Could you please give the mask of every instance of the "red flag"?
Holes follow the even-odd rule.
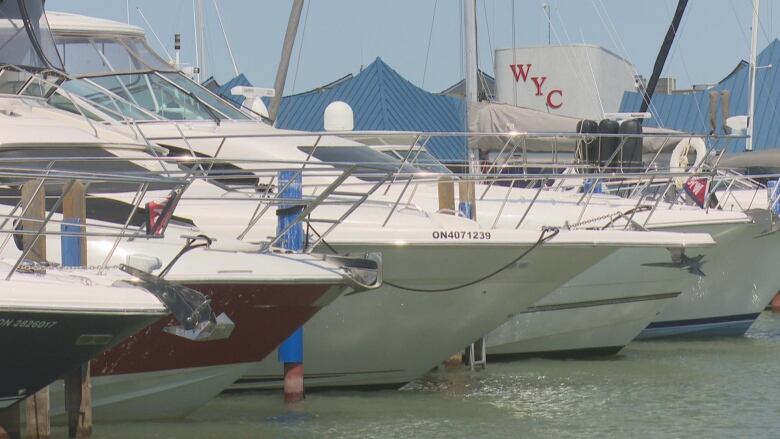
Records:
[[[705,204],[705,198],[707,194],[708,190],[708,184],[709,182],[707,178],[699,178],[695,179],[691,179],[686,182],[684,186],[684,189],[686,192],[694,201],[699,207],[703,208]]]
[[[159,202],[155,201],[151,201],[146,204],[147,216],[146,226],[147,234],[155,236],[159,236],[163,235],[178,203],[181,193],[177,191],[172,191],[163,201]]]
[[[147,224],[147,233],[151,235],[157,236],[161,235],[164,228],[165,220],[162,216],[168,201],[167,199],[161,202],[151,201],[145,205],[148,213]]]

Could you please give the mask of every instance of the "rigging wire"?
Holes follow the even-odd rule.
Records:
[[[567,51],[569,55],[567,59],[572,71],[577,71],[577,67],[574,63],[575,55],[574,49],[571,44],[572,40],[569,35],[565,24],[560,14],[558,12],[557,17],[564,34],[569,45],[568,49],[564,48],[563,50]],[[583,78],[582,75],[575,75],[583,90],[589,90],[588,81]],[[552,33],[555,37],[558,44],[562,46],[564,45],[564,41],[559,34],[556,28],[550,26]],[[603,115],[603,104],[596,90],[595,97],[597,102],[602,110]],[[593,90],[599,88],[595,82],[595,78],[594,76]]]
[[[198,41],[200,30],[198,29],[197,18],[196,0],[192,0],[193,22],[194,36],[195,42],[194,46],[195,54],[195,66],[200,69],[201,63],[201,55],[199,52],[199,46]],[[200,73],[197,73],[198,83],[200,79]]]
[[[772,81],[761,81],[760,90],[756,90],[756,97],[764,96],[765,90],[770,93],[772,88]],[[777,120],[777,115],[778,111],[777,106],[777,100],[774,100],[770,106],[768,101],[766,106],[771,109],[770,120],[769,118],[770,124],[775,120]],[[768,43],[772,41],[770,34],[767,34],[766,29],[762,24],[759,18],[758,26],[759,30],[764,36]],[[765,114],[762,118],[755,121],[754,127],[758,126],[760,121],[765,120],[767,116]],[[753,11],[753,6],[754,4],[751,0],[751,14]],[[768,2],[771,9],[772,2]],[[757,67],[766,68],[765,66],[755,66]],[[774,56],[770,56],[770,59],[774,59]],[[753,104],[757,107],[757,102]],[[772,66],[773,69],[778,66]],[[771,23],[771,15],[770,17],[770,25]],[[768,96],[772,96],[769,93]]]
[[[596,0],[592,0],[591,3],[598,17],[605,29],[612,43],[617,49],[625,60],[627,60],[633,69],[633,73],[638,80],[641,76],[629,54],[629,53],[608,11],[602,0],[599,0],[597,5]],[[664,124],[660,117],[655,104],[651,101],[649,104],[649,109],[656,117],[656,124],[663,129]],[[600,5],[601,10],[598,9]],[[640,84],[644,86],[647,84]]]
[[[670,56],[669,54],[670,59],[674,59],[678,53],[680,54],[679,59],[688,82],[693,83],[692,77],[685,61],[685,56],[683,56],[683,48],[678,44],[672,46]],[[699,118],[700,123],[705,127],[704,131],[707,132],[707,117],[706,112],[702,110],[700,103],[698,99],[693,99]],[[690,17],[695,14],[687,14],[683,19],[675,33],[677,41],[681,40]],[[668,14],[673,14],[669,9],[668,3],[664,2]]]
[[[298,52],[296,56],[296,61],[295,68],[293,76],[292,88],[291,90],[293,94],[295,93],[298,74],[306,32],[311,1],[306,2],[306,8],[304,14],[304,18],[302,30],[300,36],[298,47]],[[361,44],[361,51],[362,49],[362,42]]]
[[[225,29],[222,15],[218,6],[217,0],[213,0],[213,4],[224,39],[228,52],[230,59],[232,63],[235,75],[238,76],[240,72],[239,71],[227,34]]]
[[[420,88],[424,88],[427,73],[429,58],[430,49],[432,44],[432,39],[434,27],[437,8],[438,0],[435,0],[434,4],[429,32],[428,40],[425,58],[423,73]]]
[[[485,25],[486,33],[488,37],[488,49],[490,49],[490,64],[494,66],[496,65],[496,61],[493,57],[493,39],[490,32],[490,22],[488,22],[487,10],[487,6],[485,6],[486,1],[484,0],[482,2],[482,10],[485,20]],[[477,73],[477,81],[482,84],[482,89],[485,90],[485,99],[490,101],[487,94],[489,90],[487,79],[484,74],[484,71],[480,69]],[[477,87],[477,96],[479,96],[479,87]]]
[[[165,53],[169,60],[173,60],[173,58],[168,51],[165,46],[160,39],[154,29],[146,18],[141,9],[138,6],[136,9],[142,19],[154,37],[157,42]]]
[[[517,65],[516,38],[516,21],[515,4],[515,0],[510,0],[511,4],[511,22],[512,44],[512,59],[513,65]],[[517,81],[512,81],[513,87],[513,102],[516,107],[517,105]]]
[[[602,118],[604,117],[605,111],[599,88],[597,82],[594,70],[587,50],[584,51],[588,66],[594,85],[594,90],[597,97],[597,101],[599,105],[601,110]],[[581,27],[579,29],[582,42],[585,44],[584,34]]]

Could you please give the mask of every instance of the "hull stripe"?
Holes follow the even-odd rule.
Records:
[[[721,323],[731,323],[745,321],[754,321],[759,315],[759,313],[751,313],[749,314],[744,314],[728,316],[723,316],[707,318],[682,320],[671,321],[653,322],[646,329],[663,328],[685,326],[690,326]]]
[[[534,306],[520,314],[537,312],[562,310],[601,306],[628,303],[657,300],[671,299],[679,296],[682,292],[673,292],[671,293],[665,293],[650,295],[637,296],[609,299],[586,301],[571,303],[535,306]]]

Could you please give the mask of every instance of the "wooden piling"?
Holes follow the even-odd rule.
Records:
[[[49,389],[47,387],[25,399],[26,409],[25,420],[26,425],[25,432],[25,438],[30,439],[47,439],[51,437],[50,416],[50,408]]]
[[[49,389],[47,387],[28,397],[25,401],[25,437],[38,439],[49,438],[51,434],[49,415],[50,404],[49,399]],[[22,205],[28,206],[24,218],[21,222],[21,228],[25,231],[37,231],[45,218],[45,189],[40,180],[31,180],[24,184],[21,191]],[[36,236],[32,235],[24,235],[22,240],[24,249],[31,248],[26,258],[39,262],[46,262],[46,239],[45,235]]]
[[[40,227],[45,217],[45,187],[41,186],[39,191],[40,180],[31,180],[24,184],[21,191],[22,205],[28,207],[21,222],[21,227],[24,231],[31,232],[36,232]],[[43,235],[37,237],[33,235],[25,234],[22,239],[24,249],[32,247],[30,251],[27,255],[27,259],[39,262],[46,262],[46,237]]]
[[[454,181],[448,177],[440,177],[438,184],[438,197],[439,211],[452,214],[456,213]]]
[[[91,436],[92,430],[91,386],[90,365],[88,361],[77,369],[67,374],[64,379],[65,385],[65,404],[68,417],[68,434],[70,438],[86,438]],[[66,224],[62,226],[65,231],[82,233],[86,232],[86,197],[85,186],[79,182],[75,182],[64,196],[63,201],[63,217]],[[85,236],[77,237],[62,237],[62,262],[64,266],[87,266],[87,241]],[[73,253],[77,245],[77,258]]]

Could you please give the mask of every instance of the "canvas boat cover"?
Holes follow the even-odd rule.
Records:
[[[508,137],[506,133],[576,133],[577,123],[581,120],[573,117],[555,115],[532,109],[505,104],[480,102],[469,104],[469,131],[475,133],[504,133],[504,135],[493,137],[483,137],[477,140],[477,146],[484,151],[500,150],[506,144]],[[525,142],[525,147],[528,152],[550,152],[553,148],[560,152],[573,152],[576,147],[576,138],[553,137],[541,138],[534,138],[528,137]],[[680,138],[656,137],[645,137],[643,141],[644,153],[656,153],[662,148],[669,153],[678,142]],[[643,132],[647,134],[663,134],[682,135],[680,131],[656,128],[644,128]]]

